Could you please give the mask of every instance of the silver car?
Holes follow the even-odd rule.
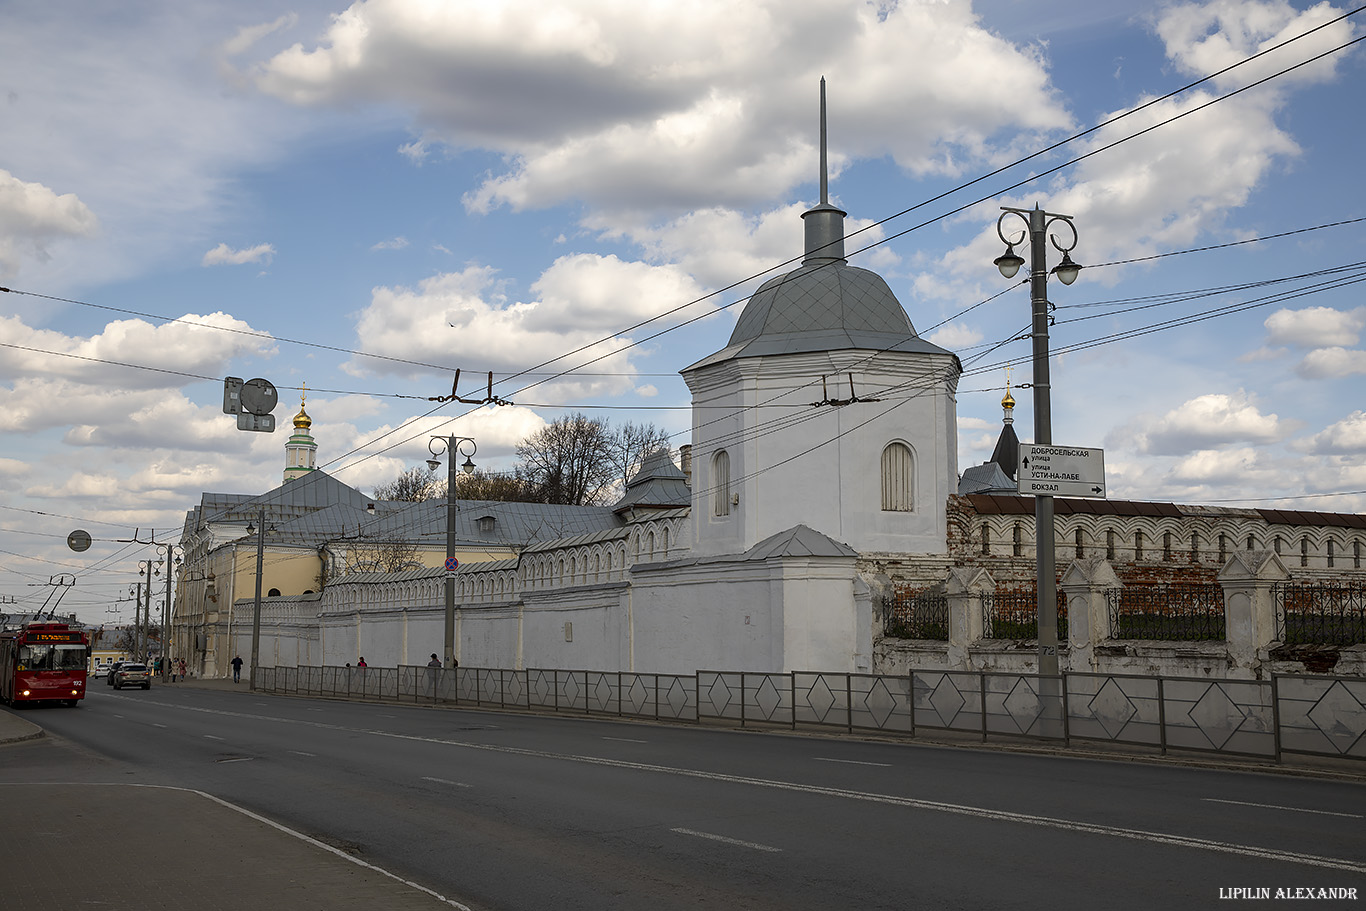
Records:
[[[151,674],[146,664],[124,663],[111,672],[112,684],[115,689],[121,689],[126,686],[139,686],[143,689],[149,690],[151,685]]]

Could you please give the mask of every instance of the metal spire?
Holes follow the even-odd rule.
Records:
[[[820,196],[820,203],[823,206],[828,204],[827,133],[826,104],[826,82],[823,75],[820,80],[820,115],[819,138]]]

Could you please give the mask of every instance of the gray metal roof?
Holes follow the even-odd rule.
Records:
[[[646,456],[639,471],[628,481],[626,492],[613,508],[618,513],[633,507],[664,508],[675,508],[689,506],[691,502],[691,491],[687,484],[687,478],[673,461],[668,448],[655,451]]]

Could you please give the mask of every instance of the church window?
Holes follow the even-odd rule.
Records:
[[[981,529],[981,555],[986,556],[990,556],[990,527],[984,524]]]
[[[1143,535],[1142,531],[1135,531],[1135,560],[1140,562],[1143,558]]]
[[[1192,532],[1190,539],[1190,560],[1192,563],[1196,563],[1200,562],[1199,558],[1198,539],[1198,533]]]
[[[1307,536],[1301,538],[1300,557],[1300,567],[1306,567],[1309,565],[1308,553],[1309,549],[1309,541]]]
[[[1275,536],[1273,544],[1274,552],[1279,556],[1282,552],[1282,539],[1279,535]]]
[[[1227,536],[1221,533],[1218,538],[1219,556],[1219,561],[1221,565],[1227,560]]]
[[[1081,560],[1084,556],[1084,544],[1083,531],[1077,528],[1074,533],[1074,539],[1075,557]]]
[[[1113,561],[1115,558],[1115,531],[1112,529],[1106,531],[1106,558]]]
[[[1330,539],[1327,543],[1327,565],[1329,568],[1333,568],[1335,564],[1335,542]]]
[[[731,501],[730,482],[730,461],[728,453],[724,450],[719,450],[714,456],[712,461],[714,498],[713,515],[719,517],[728,516],[730,512]]]
[[[1013,528],[1012,552],[1014,556],[1018,557],[1022,555],[1022,523],[1016,522]]]
[[[912,511],[914,507],[913,485],[914,481],[913,455],[909,446],[900,442],[893,442],[884,449],[881,457],[882,511]]]
[[[1172,534],[1169,532],[1164,532],[1163,537],[1163,560],[1168,561],[1172,560]]]
[[[281,595],[281,591],[277,588],[272,588],[267,592],[268,597],[278,597]]]
[[[1353,542],[1353,551],[1354,569],[1361,569],[1361,542],[1358,540]]]
[[[1254,535],[1249,535],[1247,538],[1247,545],[1246,550],[1251,551],[1256,549],[1256,541]]]

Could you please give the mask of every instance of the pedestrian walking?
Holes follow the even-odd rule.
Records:
[[[233,669],[234,683],[240,682],[240,675],[243,662],[240,656],[235,656],[231,662]]]
[[[364,668],[368,666],[363,656],[360,656],[357,665],[360,668]]]
[[[436,653],[432,653],[427,666],[433,668],[440,668],[442,664]]]
[[[181,658],[178,662],[179,675],[182,683],[186,677],[186,662]]]

